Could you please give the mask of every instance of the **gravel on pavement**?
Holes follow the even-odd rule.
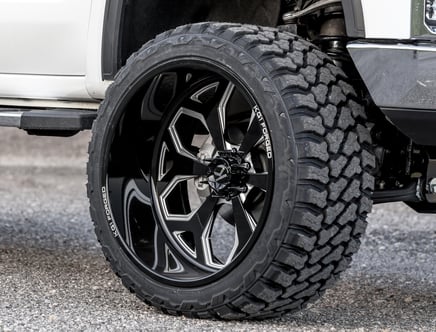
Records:
[[[83,133],[73,138],[41,138],[28,136],[19,130],[0,128],[0,331],[122,331],[218,331],[222,330],[247,331],[436,331],[436,216],[417,214],[403,204],[377,205],[369,219],[369,226],[360,251],[355,257],[351,267],[336,285],[325,294],[323,298],[304,311],[277,319],[258,322],[229,322],[191,319],[168,316],[142,303],[125,289],[106,263],[95,236],[89,214],[85,188],[86,178],[85,170],[89,133]]]

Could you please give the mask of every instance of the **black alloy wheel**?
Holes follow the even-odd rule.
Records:
[[[198,63],[187,60],[180,68],[178,64],[167,64],[151,80],[143,103],[153,106],[160,94],[166,95],[170,91],[179,90],[178,96],[164,105],[165,111],[156,110],[155,115],[161,117],[159,130],[144,130],[142,137],[136,137],[143,127],[139,114],[127,114],[113,145],[107,171],[107,193],[112,207],[121,246],[144,271],[153,277],[175,283],[185,283],[194,284],[208,282],[210,278],[231,268],[232,264],[243,257],[245,251],[249,249],[262,225],[268,210],[273,177],[273,161],[270,143],[262,113],[250,95],[217,72],[202,69],[194,70]],[[139,147],[128,149],[127,155],[121,142],[131,142],[130,146]],[[148,145],[137,144],[138,140],[153,142]]]

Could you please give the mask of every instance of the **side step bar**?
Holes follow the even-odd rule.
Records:
[[[97,116],[97,112],[95,111],[74,109],[57,109],[37,110],[10,108],[0,108],[0,126],[9,127],[16,127],[27,131],[31,134],[41,135],[70,136],[80,131],[91,129],[93,122]]]

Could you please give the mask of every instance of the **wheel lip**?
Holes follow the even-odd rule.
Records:
[[[253,87],[265,90],[265,86],[260,83],[259,76],[266,78],[267,90],[255,100],[260,107],[268,106],[278,111],[264,114],[268,122],[274,121],[281,130],[278,137],[276,132],[270,132],[273,148],[279,143],[280,147],[285,149],[293,158],[287,157],[282,154],[275,154],[275,159],[289,164],[286,172],[281,171],[274,176],[274,184],[281,188],[273,195],[287,200],[284,205],[281,199],[273,199],[271,202],[275,210],[280,212],[279,216],[274,223],[273,235],[262,235],[262,249],[252,248],[259,254],[264,255],[267,249],[269,259],[272,259],[279,248],[278,244],[284,236],[283,225],[287,225],[292,214],[296,192],[297,166],[294,160],[298,160],[298,151],[296,147],[293,128],[289,126],[290,120],[283,100],[278,99],[274,101],[267,97],[267,92],[271,95],[281,96],[270,76],[264,69],[260,68],[260,74],[254,74],[242,68],[234,73],[240,75],[248,84],[253,83]],[[115,86],[109,88],[115,101],[110,103],[105,100],[102,107],[107,109],[105,113],[99,116],[105,118],[105,123],[117,123],[122,119],[124,109],[132,98],[140,89],[144,82],[157,73],[156,66],[146,72],[133,76],[124,75],[128,68],[123,69],[119,74]],[[110,124],[99,128],[101,133],[96,139],[95,146],[101,147],[103,152],[98,155],[98,161],[106,173],[108,153],[107,144],[101,144],[107,140],[113,141],[115,130]],[[183,58],[189,60],[200,60],[206,65],[213,63],[222,68],[227,66],[219,56],[213,59],[202,57],[202,49],[197,49],[192,52],[193,56],[176,56],[170,61],[177,61]],[[240,271],[260,274],[264,273],[266,266],[252,256],[247,262],[234,268]],[[216,38],[232,47],[244,52],[250,59],[252,64],[256,64],[257,60],[246,51],[227,40],[210,34],[209,38]],[[140,61],[155,64],[160,62],[159,55],[153,52],[147,53]],[[92,213],[96,216],[101,213],[101,220],[107,220],[103,208],[98,210],[91,208]],[[114,88],[124,83],[132,88],[126,93],[123,89],[121,93]],[[235,55],[225,54],[224,58],[234,63],[240,63]],[[109,225],[107,225],[109,239],[114,242],[118,236],[112,234]],[[106,183],[105,178],[95,177],[99,179],[97,183],[97,189]],[[236,278],[234,282],[240,282],[240,276],[236,272],[230,280]],[[255,94],[252,90],[247,88],[246,82],[240,81],[241,86],[246,87],[250,94]],[[104,207],[100,194],[96,198],[99,206]],[[142,273],[134,269],[136,277],[142,279]],[[111,252],[114,254],[124,256],[123,251]],[[215,54],[217,50],[211,47],[208,52]],[[162,287],[158,282],[155,287]],[[188,296],[192,293],[182,293]],[[191,46],[178,44],[177,46]],[[147,49],[143,48],[143,55]],[[137,265],[133,264],[131,270]],[[166,63],[158,63],[163,66]]]

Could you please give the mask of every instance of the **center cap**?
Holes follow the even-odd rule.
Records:
[[[226,151],[218,152],[218,156],[209,164],[208,168],[207,181],[214,196],[224,198],[229,200],[241,193],[247,192],[248,189],[246,185],[250,164],[243,159],[243,153],[234,150],[232,151]]]

